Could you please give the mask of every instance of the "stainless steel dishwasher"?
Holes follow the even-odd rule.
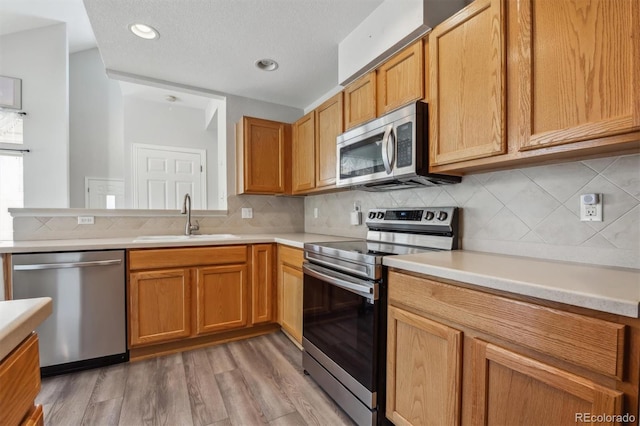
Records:
[[[46,296],[53,298],[53,314],[36,329],[39,339],[41,372],[43,376],[52,375],[127,361],[126,327],[125,268],[125,252],[121,250],[19,254],[12,255],[12,299],[21,299]]]

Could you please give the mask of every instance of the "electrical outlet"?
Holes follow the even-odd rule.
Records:
[[[313,212],[313,216],[316,220],[319,216],[319,212],[317,206],[316,208],[314,208]]]
[[[94,223],[94,216],[78,216],[78,224],[81,225],[93,225]]]
[[[253,218],[253,212],[252,208],[242,208],[241,213],[242,218],[245,219],[249,219]]]
[[[602,194],[584,194],[580,196],[580,221],[602,221],[602,215],[603,199]]]

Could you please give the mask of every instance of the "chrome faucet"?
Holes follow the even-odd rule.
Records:
[[[197,220],[195,225],[191,225],[191,199],[190,195],[186,192],[184,199],[183,206],[180,214],[187,214],[187,219],[185,227],[185,235],[190,236],[192,233],[192,231],[198,231],[200,227]]]

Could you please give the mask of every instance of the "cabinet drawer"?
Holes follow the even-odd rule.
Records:
[[[0,425],[10,425],[19,424],[32,407],[35,399],[40,389],[40,376],[38,342],[37,334],[33,333],[0,363]]]
[[[407,275],[391,271],[389,275],[389,303],[410,307],[430,315],[445,319],[587,368],[599,373],[622,378],[623,372],[625,337],[625,325],[614,323],[490,294],[422,278]]]
[[[165,249],[135,250],[129,251],[129,269],[132,270],[162,268],[175,267],[186,267],[206,265],[228,264],[235,263],[243,263],[247,261],[247,247],[244,245],[232,246]]]
[[[279,245],[278,248],[279,263],[287,264],[296,268],[302,268],[302,264],[304,260],[304,251],[300,249],[290,247],[282,245]]]

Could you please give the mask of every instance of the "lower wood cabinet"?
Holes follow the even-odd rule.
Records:
[[[278,295],[279,308],[278,311],[278,320],[283,330],[287,332],[294,340],[300,344],[302,343],[303,309],[303,279],[302,264],[304,259],[302,250],[279,245],[278,250],[278,265],[277,269]]]
[[[266,323],[275,321],[275,265],[274,261],[275,257],[274,248],[274,244],[258,244],[251,247],[251,259],[252,263],[251,268],[252,272],[251,285],[252,289],[251,294],[252,305],[251,314],[251,323],[254,324]]]
[[[386,405],[387,417],[397,425],[408,424],[443,425],[457,425],[460,419],[462,333],[455,329],[394,307],[389,307],[388,316],[387,401]]]
[[[44,425],[42,405],[34,405],[34,401],[39,392],[41,387],[38,340],[37,333],[33,333],[0,362],[0,425]]]
[[[246,326],[248,322],[247,303],[247,266],[243,264],[238,265],[216,266],[197,269],[197,290],[196,305],[197,319],[196,334],[202,334],[238,328]]]
[[[189,269],[171,269],[165,270],[143,271],[130,274],[130,284],[129,288],[130,308],[129,318],[130,324],[130,340],[132,345],[166,341],[189,336],[191,332],[190,316],[191,312],[191,282]]]
[[[501,424],[505,425],[532,424],[545,425],[578,423],[576,416],[588,413],[595,415],[609,414],[614,415],[621,414],[622,408],[623,393],[597,384],[593,381],[520,354],[474,338],[473,344],[472,359],[472,418],[475,424]]]
[[[251,246],[246,245],[138,250],[129,250],[128,255],[129,278],[128,283],[128,295],[129,347],[134,348],[206,337],[218,333],[249,328],[255,325],[275,322],[274,273],[274,246],[270,244],[259,244]]]
[[[443,283],[428,277],[391,270],[389,274],[389,296],[387,358],[387,391],[386,416],[397,425],[547,425],[576,424],[590,416],[609,416],[609,420],[599,424],[616,424],[616,419],[635,418],[632,424],[637,424],[640,385],[640,319],[624,317],[518,296],[517,300],[506,293],[481,291],[452,283]]]

